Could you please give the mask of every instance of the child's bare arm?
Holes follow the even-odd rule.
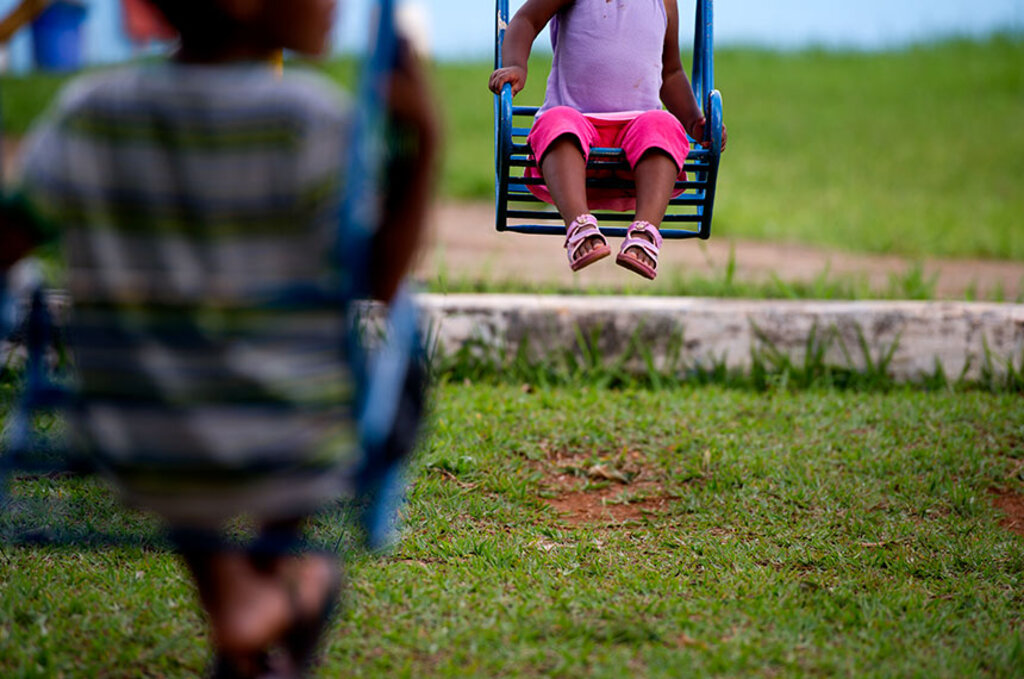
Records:
[[[665,1],[668,21],[663,52],[663,61],[662,84],[660,95],[668,110],[679,120],[690,135],[699,142],[703,140],[704,117],[696,100],[690,83],[681,62],[678,37],[679,27],[678,7],[676,0]]]
[[[681,62],[678,36],[679,30],[678,6],[676,0],[665,0],[668,17],[668,25],[663,53],[663,81],[660,95],[667,108],[683,125],[692,138],[706,146],[710,145],[710,140],[705,138],[705,118],[694,95],[692,87]],[[727,135],[723,125],[723,149],[725,145]]]
[[[505,34],[502,51],[502,59],[503,67],[494,71],[489,79],[489,89],[498,95],[505,83],[511,84],[513,96],[522,90],[526,83],[528,58],[534,41],[543,28],[560,9],[570,4],[574,0],[528,0],[510,21]]]
[[[372,294],[376,298],[387,301],[393,296],[412,263],[421,241],[437,169],[440,129],[439,120],[424,68],[409,46],[402,42],[399,66],[390,85],[389,113],[400,148],[386,169],[387,190],[384,200],[382,222],[374,238],[371,255]]]

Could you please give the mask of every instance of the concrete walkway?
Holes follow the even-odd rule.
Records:
[[[661,250],[658,279],[650,283],[614,264],[613,256],[578,273],[570,272],[560,237],[499,233],[494,228],[494,211],[492,203],[447,201],[434,207],[428,242],[416,272],[420,280],[432,281],[444,278],[454,281],[518,285],[520,290],[555,289],[585,292],[597,289],[605,291],[632,290],[643,293],[670,294],[672,290],[680,290],[680,279],[722,280],[729,274],[737,283],[768,284],[775,280],[793,284],[827,283],[846,284],[861,290],[864,286],[878,295],[893,299],[890,289],[903,292],[899,283],[920,275],[923,285],[933,291],[929,298],[954,300],[977,299],[1024,300],[1024,262],[975,259],[916,258],[848,252],[791,243],[775,243],[736,239],[717,229],[710,240],[668,241]],[[613,239],[611,245],[617,250],[620,241]]]

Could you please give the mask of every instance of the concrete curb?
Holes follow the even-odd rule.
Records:
[[[595,340],[599,355],[612,362],[628,351],[631,341],[639,342],[660,369],[681,358],[684,365],[721,365],[742,370],[750,369],[753,351],[788,357],[797,366],[802,365],[811,336],[826,347],[825,361],[831,365],[863,369],[871,362],[876,365],[891,353],[888,372],[897,382],[915,381],[934,374],[938,365],[949,379],[978,379],[985,368],[1004,375],[1008,365],[1020,370],[1024,365],[1024,304],[891,301],[776,301],[690,298],[424,294],[419,296],[431,334],[443,354],[450,354],[464,347],[488,348],[514,356],[524,342],[531,358],[537,359],[546,351],[578,348],[579,337]],[[636,358],[634,368],[645,369],[642,359]]]
[[[700,298],[463,294],[447,295],[423,293],[417,296],[433,350],[447,357],[463,349],[490,357],[514,356],[522,349],[532,361],[560,355],[567,350],[581,354],[580,343],[584,337],[602,359],[610,363],[626,357],[625,369],[648,370],[644,355],[629,349],[639,346],[658,370],[679,370],[695,366],[723,366],[748,371],[754,354],[788,358],[795,366],[802,366],[810,337],[824,350],[824,361],[832,366],[861,370],[888,360],[888,373],[897,382],[911,382],[935,374],[938,365],[949,379],[978,380],[987,369],[997,376],[1024,369],[1024,304],[893,301],[785,301]],[[50,292],[50,305],[60,318],[66,313],[68,301],[64,293]],[[14,347],[0,347],[3,357]]]

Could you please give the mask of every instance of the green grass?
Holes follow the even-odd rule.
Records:
[[[350,601],[331,633],[324,676],[536,677],[821,676],[1013,677],[1024,663],[1024,539],[1001,528],[991,491],[1024,493],[1020,396],[947,392],[757,391],[708,387],[661,390],[610,390],[581,385],[544,389],[461,383],[438,388],[429,438],[417,463],[403,540],[393,555],[352,559]],[[169,555],[132,549],[80,553],[8,546],[0,558],[0,676],[179,677],[200,674],[208,647],[195,599],[182,570]],[[560,514],[549,504],[572,498],[595,513],[589,522]],[[601,477],[617,475],[631,481],[624,485]]]
[[[1024,238],[1019,238],[1024,207],[1024,39],[1019,33],[978,42],[952,41],[881,53],[806,51],[787,53],[745,49],[719,49],[716,54],[716,83],[723,93],[730,141],[721,172],[714,230],[716,236],[795,242],[854,251],[897,254],[919,258],[930,256],[1024,259]],[[438,97],[446,114],[446,159],[441,184],[444,197],[490,200],[493,194],[492,98],[485,88],[489,64],[444,64],[434,70]],[[20,135],[59,85],[59,78],[0,78],[4,94],[5,130]],[[542,56],[532,62],[529,84],[518,100],[539,104],[549,64]],[[353,82],[351,63],[328,64],[327,70],[344,84]]]
[[[1023,216],[1024,130],[1016,121],[1024,119],[1024,41],[997,40],[983,45],[961,42],[884,55],[725,53],[719,63],[719,87],[726,93],[732,143],[722,177],[722,200],[716,226],[721,233],[903,254],[972,255],[1021,259],[1024,255],[1024,241],[1015,237]]]

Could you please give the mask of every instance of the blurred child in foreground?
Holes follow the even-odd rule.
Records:
[[[334,556],[300,548],[304,519],[350,489],[356,456],[350,368],[342,351],[344,333],[337,302],[341,272],[333,260],[352,115],[345,97],[322,77],[290,70],[279,79],[267,63],[282,48],[313,57],[325,52],[335,9],[333,0],[153,0],[180,35],[180,45],[172,60],[82,77],[70,85],[27,147],[23,171],[24,193],[42,221],[6,219],[0,231],[0,270],[51,235],[61,237],[74,314],[72,334],[83,399],[74,429],[126,499],[163,517],[198,586],[215,645],[214,677],[299,676],[308,671],[339,591],[340,573]],[[414,141],[405,161],[390,166],[404,181],[390,184],[368,263],[373,295],[387,301],[408,269],[420,239],[436,150],[437,124],[423,77],[409,49],[402,49],[391,85],[390,116]],[[223,539],[224,527],[242,516],[258,531],[257,548],[232,548]]]

